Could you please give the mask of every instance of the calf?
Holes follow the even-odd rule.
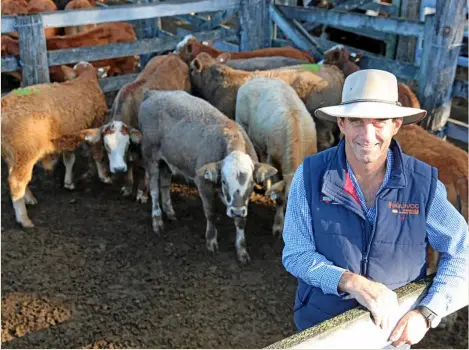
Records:
[[[135,130],[139,128],[138,119],[138,114],[144,91],[149,89],[154,90],[180,90],[191,92],[191,87],[188,67],[177,54],[153,57],[134,81],[123,86],[119,91],[114,101],[111,111],[105,125],[98,130],[105,135],[102,139],[108,154],[110,171],[113,173],[126,172],[126,182],[121,191],[124,196],[132,194],[134,165],[140,163],[139,140]],[[137,201],[145,203],[148,197],[147,181],[140,181],[140,186],[137,195]],[[137,143],[132,142],[137,139]]]
[[[285,206],[289,189],[295,170],[302,162],[305,157],[317,152],[317,145],[315,124],[304,104],[298,96],[294,89],[286,83],[278,79],[260,78],[254,78],[243,85],[238,91],[236,111],[236,121],[244,128],[251,140],[261,161],[266,162],[278,169],[281,180],[273,185],[266,193],[276,201],[276,211],[273,229],[274,236],[281,235],[283,228]]]
[[[89,25],[74,26],[64,27],[65,35],[73,35],[93,29],[97,27],[97,24],[87,24]],[[93,8],[96,6],[92,5],[88,0],[72,0],[65,6],[65,10],[67,10]]]
[[[250,261],[245,242],[245,229],[249,199],[255,182],[260,183],[275,174],[278,170],[267,164],[259,163],[253,145],[244,130],[237,124],[208,103],[183,91],[147,91],[140,108],[139,121],[142,136],[142,151],[149,177],[152,202],[152,221],[155,234],[163,230],[162,212],[159,203],[161,193],[162,209],[170,219],[175,219],[175,214],[171,203],[169,186],[171,181],[171,173],[178,173],[194,181],[201,197],[207,223],[205,236],[207,249],[212,252],[218,249],[214,203],[215,205],[216,188],[221,188],[220,196],[226,207],[226,214],[234,220],[236,228],[236,243],[237,257],[242,264]]]
[[[249,51],[239,52],[229,52],[233,60],[234,59],[243,59],[257,57],[265,57],[280,56],[303,60],[313,63],[315,62],[314,58],[306,51],[299,50],[290,46],[274,48],[266,48]],[[176,47],[175,52],[180,54],[183,60],[188,63],[190,62],[201,53],[204,52],[215,58],[226,51],[218,50],[212,46],[206,45],[196,40],[196,38],[192,35],[187,35]]]
[[[314,115],[314,111],[321,107],[340,104],[344,78],[343,74],[337,67],[328,65],[304,65],[272,70],[249,72],[233,69],[224,65],[220,64],[206,53],[202,53],[190,63],[190,72],[192,85],[202,97],[211,103],[231,119],[235,117],[236,99],[238,89],[249,80],[255,77],[261,77],[278,78],[293,87],[306,106],[311,115]],[[317,132],[318,152],[336,144],[339,138],[339,130],[335,123],[315,119]]]
[[[63,153],[63,160],[66,168],[64,186],[69,189],[74,189],[72,170],[75,159],[73,150],[84,140],[76,135],[81,129],[102,125],[107,109],[104,96],[98,84],[97,71],[92,65],[86,62],[81,62],[74,67],[77,76],[74,80],[59,84],[39,84],[22,89],[14,90],[2,98],[1,141],[1,154],[9,169],[8,181],[16,219],[24,227],[30,227],[34,226],[27,213],[25,204],[36,204],[37,200],[27,186],[31,179],[34,165],[39,161],[43,160],[45,165],[52,159],[51,155]],[[93,148],[93,155],[95,159],[100,177],[105,182],[111,181],[105,174],[102,162],[103,154],[98,145]]]

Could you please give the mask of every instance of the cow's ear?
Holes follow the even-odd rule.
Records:
[[[273,200],[277,200],[275,199],[280,198],[284,190],[285,186],[285,182],[282,180],[272,185],[265,193],[266,196],[271,198]]]
[[[201,72],[203,68],[203,65],[201,61],[197,58],[195,58],[191,63],[191,67],[197,71],[197,72]]]
[[[268,178],[269,178],[274,175],[278,172],[277,169],[265,163],[255,163],[254,166],[254,178],[256,182],[260,184],[261,183]]]
[[[220,177],[221,167],[221,162],[219,161],[220,162],[215,162],[206,164],[196,171],[198,176],[203,176],[205,179],[217,184]]]
[[[142,135],[140,131],[134,128],[130,128],[129,133],[130,139],[132,143],[136,144],[140,144],[142,137]]]
[[[225,52],[216,57],[216,61],[219,63],[226,64],[231,58],[231,54],[229,52]]]

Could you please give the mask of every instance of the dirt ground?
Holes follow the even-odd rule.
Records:
[[[2,162],[2,252],[1,256],[2,278],[2,348],[261,348],[295,333],[291,311],[296,282],[281,265],[282,240],[273,237],[270,232],[275,209],[258,194],[250,208],[247,232],[248,249],[252,259],[251,266],[240,266],[236,260],[234,242],[234,226],[221,209],[218,222],[220,253],[211,256],[206,250],[204,242],[205,221],[199,199],[193,187],[179,184],[173,186],[172,194],[179,221],[166,224],[166,231],[159,238],[151,231],[150,204],[141,205],[119,196],[119,178],[114,185],[103,185],[95,178],[77,181],[77,189],[71,192],[62,188],[63,165],[59,164],[53,176],[46,176],[40,168],[35,170],[31,188],[40,203],[28,211],[36,227],[26,231],[16,225],[7,187],[7,172]],[[467,348],[467,307],[460,315],[460,323],[451,331],[432,331],[418,347],[427,348]],[[77,180],[86,168],[84,158],[78,157],[75,172]]]

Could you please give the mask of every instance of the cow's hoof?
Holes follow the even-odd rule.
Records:
[[[74,190],[75,188],[75,187],[74,183],[64,183],[64,188],[71,190]]]
[[[245,249],[240,249],[239,251],[238,249],[237,255],[238,259],[241,264],[246,264],[250,263],[251,260],[249,255]]]
[[[131,188],[127,186],[123,186],[121,189],[121,194],[125,197],[127,197],[131,195],[132,191],[132,189]]]
[[[36,198],[32,195],[25,195],[25,203],[28,205],[36,205],[38,202]]]
[[[144,204],[148,202],[148,195],[144,194],[145,193],[141,190],[139,189],[137,190],[136,201],[142,204]]]
[[[206,246],[209,251],[213,253],[219,252],[218,251],[218,243],[216,237],[215,239],[207,240],[206,242]]]
[[[164,226],[161,216],[153,216],[152,219],[152,224],[154,233],[158,235],[163,232]]]
[[[100,177],[100,179],[103,183],[107,184],[111,184],[112,182],[112,181],[111,177],[107,176],[103,176],[105,177]]]
[[[272,231],[272,233],[274,237],[278,237],[282,236],[282,231],[283,231],[282,227],[278,225],[274,225]]]
[[[170,208],[163,208],[163,210],[165,213],[168,219],[168,220],[173,221],[177,221],[177,218],[174,210],[171,206]]]
[[[18,223],[24,228],[33,228],[34,226],[33,222],[28,218],[22,218]]]

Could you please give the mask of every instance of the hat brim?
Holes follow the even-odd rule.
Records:
[[[373,102],[357,102],[348,104],[332,106],[320,108],[315,111],[315,116],[321,119],[335,122],[338,117],[361,118],[383,119],[394,118],[403,118],[403,124],[405,125],[418,122],[425,118],[427,113],[425,110],[407,107],[403,107],[387,103]]]

